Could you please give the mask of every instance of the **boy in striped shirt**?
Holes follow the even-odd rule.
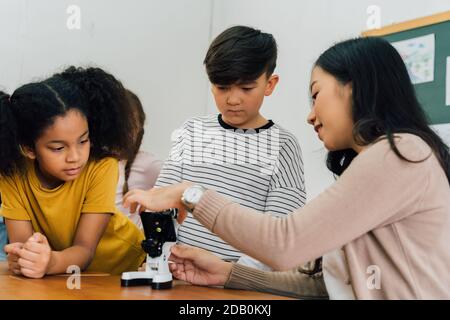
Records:
[[[245,26],[236,26],[223,31],[211,44],[204,60],[207,73],[212,86],[212,91],[219,114],[188,119],[172,137],[173,144],[169,158],[165,163],[155,186],[165,186],[187,180],[218,192],[245,206],[277,216],[285,215],[304,205],[306,198],[303,167],[300,146],[294,136],[271,120],[267,120],[260,112],[264,97],[271,95],[277,85],[279,77],[273,73],[276,65],[277,53],[277,45],[272,35]],[[203,248],[216,254],[223,259],[237,261],[242,264],[268,270],[269,268],[236,250],[205,228],[189,214],[185,221],[178,231],[179,242]]]

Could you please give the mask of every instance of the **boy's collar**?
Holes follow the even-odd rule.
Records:
[[[222,116],[220,113],[218,116],[218,121],[221,126],[225,129],[231,129],[235,131],[239,129],[239,128],[232,126],[223,121]],[[252,128],[252,130],[255,130],[258,134],[260,130],[263,130],[268,129],[274,125],[274,123],[272,120],[268,120],[268,122],[264,125],[260,127],[256,128]],[[247,128],[249,129],[240,129],[241,130],[242,130],[245,132],[251,128]]]

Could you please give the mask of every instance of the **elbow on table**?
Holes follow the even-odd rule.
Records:
[[[85,252],[85,258],[82,260],[84,260],[79,267],[81,271],[84,271],[89,267],[93,260],[95,255],[96,247],[95,249],[83,247],[83,248]]]

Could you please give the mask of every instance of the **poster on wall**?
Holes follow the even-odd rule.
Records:
[[[434,71],[435,49],[435,34],[429,34],[429,35],[413,38],[407,40],[392,42],[392,44],[400,54],[408,70],[412,83],[415,84],[430,82],[434,81]]]
[[[450,123],[447,123],[443,124],[431,125],[431,128],[440,136],[444,143],[446,143],[449,147],[450,145]]]

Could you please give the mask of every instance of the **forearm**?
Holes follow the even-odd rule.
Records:
[[[78,266],[81,270],[85,270],[91,263],[97,249],[98,244],[106,229],[111,219],[111,214],[107,213],[83,213],[77,227],[77,232],[73,241],[73,245],[61,251],[52,251],[46,274],[55,274],[66,273],[67,268],[70,266]]]
[[[269,272],[255,269],[238,264],[233,264],[229,278],[225,284],[225,288],[248,290],[252,290],[303,299],[327,299],[328,297],[322,274],[310,275],[303,273],[298,269],[282,272]]]
[[[47,273],[49,275],[66,273],[69,266],[76,265],[82,270],[86,269],[89,265],[94,257],[94,252],[85,247],[76,245],[61,251],[52,251],[48,268]]]
[[[330,251],[341,247],[373,229],[404,217],[409,211],[404,209],[415,207],[423,194],[429,172],[427,163],[408,163],[398,158],[390,149],[389,145],[376,145],[356,157],[352,164],[336,182],[301,208],[284,218],[278,219],[241,206],[223,197],[211,190],[207,191],[195,208],[193,215],[202,224],[232,246],[277,270],[287,270],[315,259]]]
[[[9,243],[25,243],[33,234],[33,230],[32,225],[30,221],[22,220],[16,220],[5,218],[4,221],[9,239]]]

